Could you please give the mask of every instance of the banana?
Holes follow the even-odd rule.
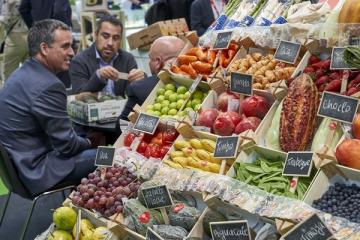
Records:
[[[193,139],[190,140],[190,143],[193,148],[197,149],[201,149],[203,148],[200,140],[198,139],[193,138]]]
[[[180,169],[184,168],[179,164],[175,162],[169,160],[165,160],[162,162],[173,168]]]
[[[183,167],[187,166],[188,164],[188,158],[184,157],[175,157],[177,158],[173,158],[173,160],[174,162],[179,164]]]
[[[183,154],[187,157],[192,156],[194,156],[195,152],[196,151],[192,148],[190,147],[186,147],[182,149]]]
[[[211,157],[209,153],[206,150],[202,149],[196,149],[195,152],[198,158],[200,158],[202,160],[209,161]]]
[[[213,153],[215,149],[216,143],[217,142],[207,139],[202,139],[200,140],[203,147],[203,148],[209,152]]]
[[[178,140],[174,142],[174,145],[176,149],[180,150],[187,147],[191,147],[190,143],[184,140]]]
[[[172,159],[178,157],[184,157],[185,156],[183,152],[181,151],[174,151],[170,153],[170,155]]]

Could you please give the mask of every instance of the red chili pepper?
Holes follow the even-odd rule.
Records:
[[[327,76],[323,76],[319,78],[318,78],[315,83],[318,88],[325,83],[327,83],[329,79],[329,77]]]
[[[174,206],[173,211],[174,213],[178,213],[179,212],[184,208],[184,204],[182,203],[178,203]]]
[[[150,212],[146,212],[142,213],[139,217],[139,221],[143,224],[147,224],[150,220],[151,217]]]
[[[306,74],[313,73],[315,72],[315,69],[312,67],[305,67],[304,71],[302,72],[304,73],[308,73]]]
[[[317,63],[321,61],[321,59],[314,55],[311,55],[310,59],[309,60],[309,65],[311,65]]]
[[[325,89],[323,90],[327,91],[336,92],[340,92],[341,86],[341,80],[337,79],[332,81],[325,87]]]

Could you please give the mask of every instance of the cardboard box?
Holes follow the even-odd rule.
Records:
[[[127,38],[129,45],[130,49],[133,49],[149,45],[153,42],[158,38],[162,36],[172,35],[177,36],[184,36],[189,30],[186,22],[184,18],[175,19],[157,22],[144,29],[137,32],[128,36]]]
[[[86,103],[82,101],[87,98],[92,97],[97,99],[101,99],[103,95],[102,93],[80,93],[80,94],[68,96],[67,110],[70,117],[78,119],[82,121],[88,122],[92,122],[112,118],[117,118],[121,113],[128,99],[124,99],[118,100],[117,99],[102,101],[104,102],[100,102]]]

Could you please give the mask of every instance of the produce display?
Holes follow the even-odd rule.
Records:
[[[240,103],[239,96],[230,92],[224,92],[219,95],[216,105],[216,108],[205,109],[200,111],[196,120],[196,125],[208,127],[211,131],[211,132],[221,136],[229,136],[233,134],[239,134],[250,129],[255,131],[263,118],[264,118],[270,107],[268,100],[263,97],[255,95],[246,98]],[[231,109],[230,104],[236,106],[240,106],[240,110],[242,114],[239,114],[238,107],[234,109]]]
[[[73,102],[80,104],[87,104],[103,102],[111,100],[120,100],[125,99],[121,96],[114,96],[110,94],[98,94],[100,95],[92,94],[85,94],[81,95],[81,94],[77,96],[75,101]]]
[[[214,153],[216,142],[212,140],[208,139],[202,139],[194,138],[187,140],[181,140],[179,139],[174,142],[174,151],[171,151],[169,155],[169,159],[164,159],[164,163],[172,167],[177,168],[187,168],[206,171],[216,173],[220,173],[221,159],[214,158]],[[227,170],[231,166],[232,162],[231,160],[227,160]]]
[[[330,187],[320,199],[314,201],[313,207],[325,212],[329,213],[335,216],[345,218],[351,221],[351,222],[360,223],[360,214],[359,210],[360,194],[360,186],[353,184],[346,184],[336,183]]]
[[[233,62],[229,67],[228,72],[236,72],[253,75],[253,89],[268,89],[271,83],[277,82],[283,80],[287,80],[291,76],[295,69],[295,67],[291,65],[275,60],[273,55],[270,54],[264,57],[261,53],[254,53],[250,54],[247,54],[245,58],[238,59]],[[230,77],[227,78],[227,83],[231,82],[230,81]]]
[[[179,55],[177,58],[178,65],[172,65],[170,71],[176,74],[180,74],[186,77],[194,79],[200,74],[202,75],[204,80],[207,80],[208,76],[212,73],[218,68],[227,68],[237,52],[238,48],[239,48],[237,44],[231,43],[228,49],[220,50],[213,50],[196,47],[191,48],[184,53],[186,54]]]
[[[292,198],[302,199],[309,185],[310,185],[311,179],[307,178],[299,178],[295,192],[291,192],[289,188],[293,186],[292,178],[287,176],[282,176],[283,166],[284,168],[284,162],[280,160],[272,159],[267,159],[262,157],[258,157],[253,163],[237,162],[233,164],[236,174],[235,178],[238,180],[257,187],[267,192]]]
[[[146,106],[146,113],[164,118],[179,116],[179,117],[183,117],[187,115],[189,111],[196,111],[200,108],[203,101],[207,94],[200,90],[196,90],[192,95],[185,86],[178,86],[177,88],[175,84],[170,83],[166,84],[164,88],[159,88],[157,91],[157,95],[154,104],[150,104]]]
[[[153,135],[141,133],[137,136],[134,132],[130,132],[125,135],[124,142],[124,146],[130,147],[136,137],[139,137],[140,143],[135,150],[142,155],[148,158],[150,157],[162,159],[166,154],[170,148],[172,144],[176,139],[179,133],[173,128],[169,127],[164,130],[157,129]]]
[[[55,209],[53,215],[53,222],[55,226],[54,231],[49,232],[47,240],[71,240],[75,239],[77,231],[76,224],[77,218],[77,214],[75,210],[69,207],[60,207]],[[91,221],[85,218],[80,220],[80,225],[79,240],[101,240],[105,239],[113,233],[107,228],[102,226],[96,227],[91,223]]]
[[[85,208],[90,210],[94,210],[106,217],[109,217],[113,215],[123,213],[123,198],[137,198],[137,191],[140,185],[140,183],[135,174],[130,172],[127,168],[115,164],[113,167],[98,169],[94,172],[89,174],[87,178],[83,178],[80,185],[77,187],[77,191],[73,193],[71,197],[72,203],[76,206]]]
[[[189,232],[193,228],[199,217],[202,209],[199,208],[197,200],[191,201],[184,198],[179,199],[176,195],[172,194],[174,205],[166,209],[169,220],[169,225],[165,225],[162,215],[159,210],[151,209],[146,209],[143,198],[135,199],[130,199],[125,202],[124,208],[125,224],[131,229],[145,236],[148,227],[150,227],[164,239],[181,240],[187,236]],[[142,188],[157,186],[150,182],[145,182],[140,186],[138,195],[141,196],[140,192]]]
[[[358,47],[348,47],[344,52],[344,58],[347,63],[351,65],[349,66],[359,69],[360,67],[360,48]]]

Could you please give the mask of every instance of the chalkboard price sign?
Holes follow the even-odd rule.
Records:
[[[215,43],[213,47],[213,49],[227,49],[230,43],[233,32],[234,31],[229,31],[225,32],[219,32],[216,39]]]
[[[210,222],[210,226],[212,238],[214,240],[250,240],[251,238],[248,224],[246,220],[241,220],[243,221],[232,221],[214,222]]]
[[[242,94],[244,95],[251,96],[253,93],[253,87],[252,89],[253,83],[253,76],[248,74],[243,74],[239,73],[231,72],[231,78],[230,91],[236,93]]]
[[[147,229],[146,236],[146,240],[163,240],[163,238],[155,232],[155,231],[148,227]]]
[[[302,176],[309,177],[311,172],[313,159],[313,152],[288,152],[283,171],[283,175],[288,176]]]
[[[327,117],[343,122],[348,123],[352,123],[354,117],[357,111],[358,105],[358,99],[329,92],[323,92],[322,98],[319,106],[318,115],[323,117]]]
[[[115,148],[111,147],[99,146],[97,150],[95,161],[95,165],[98,166],[104,166],[109,167],[113,166],[115,152]]]
[[[313,215],[297,225],[296,227],[286,234],[284,235],[282,239],[285,240],[303,239],[310,240],[327,240],[331,238],[332,238],[332,234],[318,216],[317,214],[313,214]]]
[[[277,60],[287,63],[291,64],[295,64],[296,61],[300,52],[301,46],[301,44],[291,42],[287,41],[281,41],[275,53],[274,58]]]
[[[330,69],[334,70],[343,69],[352,69],[346,62],[344,59],[344,52],[346,48],[347,47],[333,47],[331,56],[331,60]]]
[[[154,116],[145,114],[144,113],[140,113],[134,125],[133,129],[138,131],[147,133],[152,134],[154,133],[159,123],[159,117]]]
[[[237,152],[238,146],[239,137],[237,136],[232,136],[230,137],[218,137],[216,143],[214,155],[214,158],[231,158],[235,157]]]
[[[159,186],[143,189],[141,191],[145,201],[147,208],[152,209],[156,209],[171,206],[172,204],[172,199],[170,194],[166,186],[167,185],[163,185]]]

